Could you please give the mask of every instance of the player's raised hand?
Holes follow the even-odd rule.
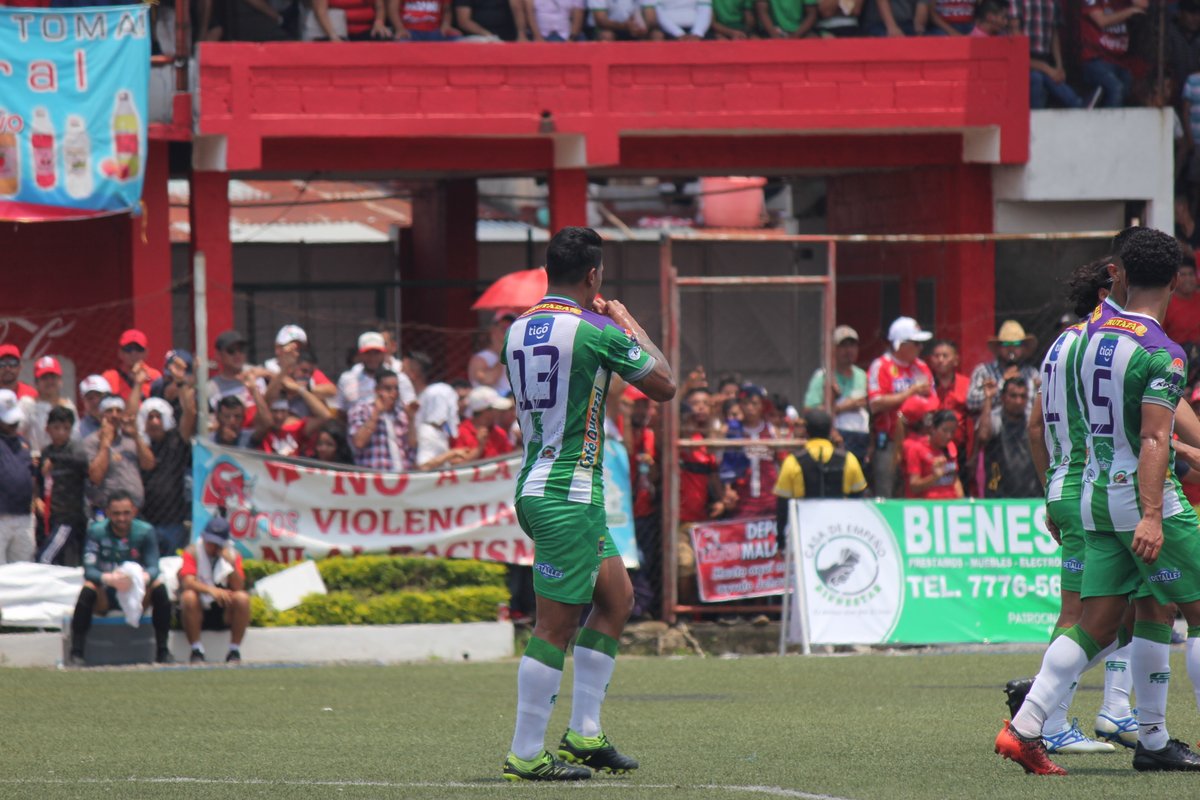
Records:
[[[1153,564],[1157,558],[1162,547],[1163,535],[1161,519],[1154,519],[1143,517],[1136,527],[1132,543],[1132,552],[1148,564]]]

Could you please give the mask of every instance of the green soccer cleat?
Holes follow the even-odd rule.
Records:
[[[543,750],[540,755],[529,761],[517,758],[511,751],[506,758],[502,770],[503,779],[510,781],[574,781],[590,779],[591,773],[588,769],[572,766],[555,758],[547,751]]]
[[[619,753],[602,732],[594,737],[583,737],[569,729],[564,734],[557,751],[558,756],[568,763],[583,765],[599,772],[607,772],[613,774],[625,774],[637,769],[639,765],[635,759]]]

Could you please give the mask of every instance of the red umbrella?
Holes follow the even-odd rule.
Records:
[[[544,268],[539,268],[524,270],[509,273],[496,280],[472,306],[472,310],[509,309],[518,309],[522,311],[534,305],[545,295],[547,288],[547,276]]]

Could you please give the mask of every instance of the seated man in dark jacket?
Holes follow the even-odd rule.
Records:
[[[156,661],[167,664],[173,660],[168,648],[171,608],[167,590],[159,579],[159,550],[153,526],[135,518],[138,510],[128,492],[118,489],[108,495],[105,519],[92,523],[88,530],[84,556],[84,586],[79,596],[72,621],[72,639],[69,666],[85,666],[84,647],[94,613],[107,613],[110,608],[119,607],[118,593],[129,589],[133,579],[119,567],[126,562],[134,562],[142,567],[142,577],[146,590],[142,608],[153,606],[152,616],[156,642]]]

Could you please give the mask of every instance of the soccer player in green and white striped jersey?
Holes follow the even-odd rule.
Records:
[[[1130,596],[1143,580],[1158,603],[1176,602],[1189,622],[1188,665],[1194,683],[1200,676],[1200,575],[1200,532],[1194,510],[1185,502],[1172,469],[1171,433],[1187,366],[1181,349],[1163,333],[1160,324],[1173,290],[1181,254],[1172,236],[1148,229],[1132,234],[1120,252],[1128,288],[1128,301],[1123,312],[1105,320],[1098,315],[1088,323],[1086,346],[1076,348],[1078,388],[1087,416],[1087,459],[1083,479],[1081,514],[1086,532],[1086,563],[1081,592],[1082,620],[1049,645],[1037,678],[1021,710],[996,738],[996,751],[1038,774],[1064,774],[1064,770],[1046,757],[1039,735],[1047,712],[1063,699],[1080,673],[1112,643]],[[1184,742],[1167,737],[1165,711],[1169,667],[1160,672],[1134,670],[1139,709],[1139,737],[1132,766],[1141,771],[1200,771],[1200,759]],[[1154,613],[1152,600],[1138,598],[1139,625],[1161,626],[1161,638],[1134,631],[1134,661],[1149,662],[1166,654],[1170,627],[1160,622],[1141,623],[1144,605],[1148,620]]]
[[[671,400],[676,392],[672,372],[665,358],[621,303],[597,297],[603,280],[601,238],[589,228],[568,227],[554,234],[547,251],[548,295],[518,318],[510,327],[502,354],[517,405],[524,446],[524,459],[518,476],[515,507],[520,525],[535,543],[534,586],[537,599],[535,627],[518,669],[518,699],[514,738],[501,772],[506,780],[558,781],[588,779],[592,771],[627,772],[637,768],[637,761],[616,751],[600,727],[600,709],[614,669],[617,644],[634,602],[630,578],[607,531],[602,472],[606,394],[613,371],[657,402]],[[566,647],[577,631],[571,720],[554,756],[544,748],[545,731],[560,687]],[[585,604],[593,607],[581,630],[578,625]]]
[[[1085,560],[1085,534],[1080,510],[1087,430],[1086,414],[1076,394],[1077,374],[1071,365],[1090,316],[1115,314],[1121,310],[1118,301],[1125,301],[1124,277],[1109,257],[1076,268],[1068,284],[1068,298],[1081,322],[1064,328],[1047,352],[1041,367],[1042,380],[1029,424],[1032,457],[1045,488],[1047,525],[1062,545],[1061,608],[1051,642],[1080,620],[1082,608],[1080,597]],[[1134,748],[1137,741],[1137,721],[1129,705],[1132,676],[1129,666],[1131,618],[1119,631],[1120,647],[1105,658],[1105,686],[1103,704],[1096,718],[1096,736]],[[1076,681],[1062,703],[1049,712],[1041,733],[1048,753],[1092,753],[1113,752],[1113,744],[1088,738],[1075,722],[1068,722],[1070,706],[1077,686]],[[1013,680],[1005,687],[1014,717],[1033,680]]]

